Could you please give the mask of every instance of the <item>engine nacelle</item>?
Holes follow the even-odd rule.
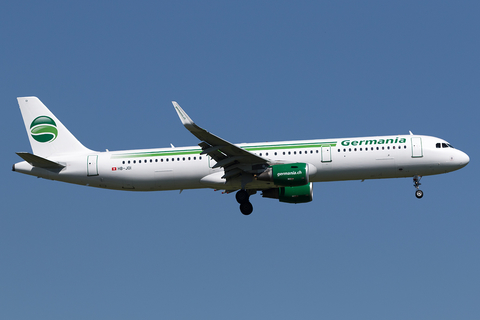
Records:
[[[276,186],[290,186],[288,187],[308,185],[309,181],[309,168],[308,164],[304,163],[292,163],[290,164],[280,164],[271,166],[263,172],[256,177],[257,180],[265,181],[269,181],[273,182]]]
[[[268,198],[279,199],[280,202],[295,203],[304,203],[309,202],[313,200],[313,187],[312,183],[308,183],[307,185],[290,187],[284,187],[268,189],[263,191],[262,196]]]

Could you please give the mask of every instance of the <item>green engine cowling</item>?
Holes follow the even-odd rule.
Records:
[[[292,163],[288,164],[283,164],[273,165],[256,177],[257,180],[268,181],[273,181],[274,184],[278,186],[286,186],[291,187],[308,185],[309,181],[309,177],[308,166],[306,163]]]
[[[275,188],[264,190],[262,196],[269,198],[279,199],[280,202],[293,203],[304,203],[309,202],[313,200],[313,187],[311,182],[307,184],[302,186],[286,187]]]

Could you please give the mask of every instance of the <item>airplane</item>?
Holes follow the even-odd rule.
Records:
[[[271,198],[287,203],[305,203],[313,200],[313,182],[413,177],[416,198],[423,198],[423,192],[419,187],[422,176],[441,174],[461,169],[469,163],[469,156],[442,139],[434,137],[414,134],[347,138],[233,144],[199,127],[174,100],[173,105],[182,123],[200,142],[198,146],[149,149],[99,152],[88,149],[75,138],[70,132],[37,97],[21,97],[17,98],[33,153],[23,152],[16,153],[25,161],[13,164],[13,171],[52,180],[100,188],[130,191],[148,191],[210,188],[228,193],[236,192],[236,198],[242,214],[249,215],[254,210],[249,197],[260,191],[265,198]]]

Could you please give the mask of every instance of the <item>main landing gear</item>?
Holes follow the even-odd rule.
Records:
[[[414,184],[415,189],[416,187],[415,196],[419,199],[423,197],[423,191],[419,189],[420,184],[421,185],[420,181],[422,177],[422,176],[415,175],[413,178]]]
[[[240,210],[242,214],[246,215],[250,215],[253,211],[253,206],[249,201],[250,194],[245,190],[244,189],[240,190],[236,193],[236,199],[237,201],[240,205]]]

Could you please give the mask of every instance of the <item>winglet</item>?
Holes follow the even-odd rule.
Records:
[[[179,105],[176,101],[172,101],[172,103],[178,115],[184,126],[190,125],[194,125],[195,124],[193,121],[185,112]]]

